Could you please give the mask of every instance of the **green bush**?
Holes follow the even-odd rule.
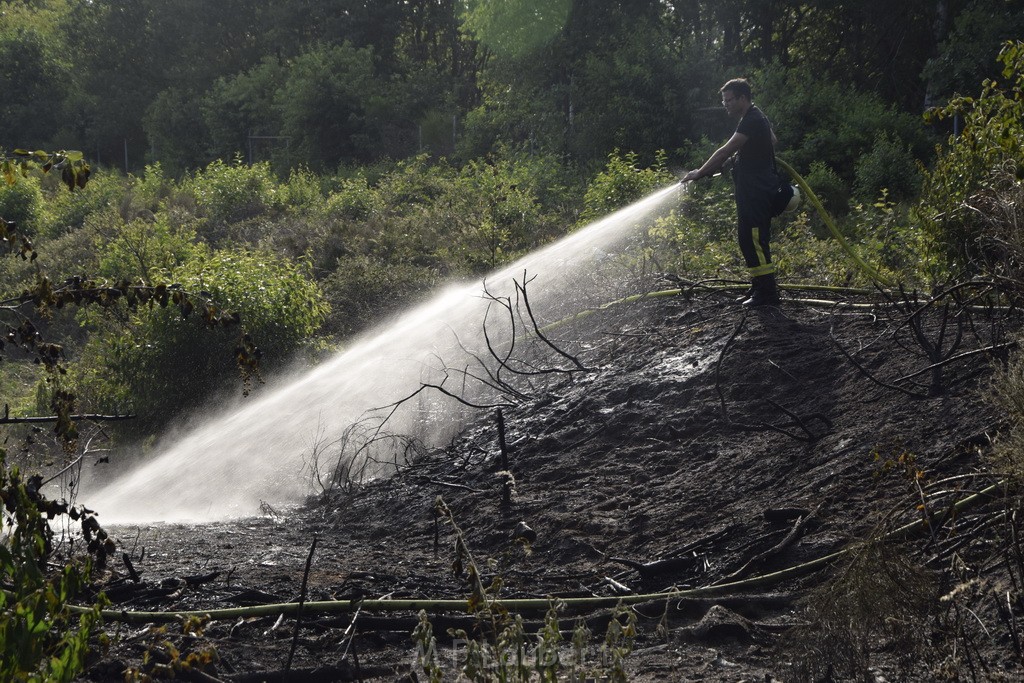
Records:
[[[188,88],[170,87],[156,94],[146,109],[143,124],[149,142],[156,155],[174,174],[181,174],[200,166],[211,158],[204,146],[208,137],[200,111],[200,96]]]
[[[340,180],[340,186],[326,198],[326,212],[329,217],[339,219],[358,221],[368,219],[374,212],[382,210],[383,204],[378,192],[371,187],[366,177],[362,175]]]
[[[658,220],[648,232],[652,259],[659,270],[676,273],[693,280],[711,277],[746,279],[746,271],[735,237],[736,215],[731,182],[719,180],[694,186],[680,208]],[[883,191],[883,199],[871,204],[854,203],[847,215],[837,221],[839,228],[857,254],[890,281],[924,287],[941,280],[945,272],[941,250],[928,232],[915,222],[911,206],[888,201]],[[785,214],[773,221],[773,260],[778,264],[780,280],[838,286],[870,286],[871,282],[827,230],[808,204],[796,214]]]
[[[183,184],[195,197],[201,212],[208,220],[208,225],[204,231],[206,237],[215,244],[223,237],[228,224],[276,212],[283,206],[286,196],[267,162],[247,166],[237,158],[232,164],[218,160],[211,163],[204,169],[196,172],[192,178],[186,180]]]
[[[96,330],[73,373],[77,391],[118,405],[99,407],[133,408],[139,416],[138,430],[151,430],[223,389],[234,390],[234,358],[239,339],[239,329],[214,328],[205,331],[193,315],[186,320],[176,305],[165,308],[140,306],[124,324],[91,311]],[[219,309],[238,312],[245,330],[262,351],[263,366],[269,369],[285,364],[319,328],[328,312],[322,294],[303,265],[266,252],[230,248],[195,257],[168,273],[168,281],[179,284],[184,290],[215,303]],[[131,407],[117,402],[131,400]]]
[[[834,216],[841,217],[848,213],[850,206],[850,192],[849,187],[832,168],[823,162],[818,161],[811,164],[810,171],[805,177],[806,181],[828,211]],[[823,236],[825,232],[819,232]]]
[[[69,193],[56,179],[47,178],[44,184],[46,190],[44,203],[40,213],[39,236],[47,238],[53,238],[81,228],[91,214],[110,207],[116,208],[120,206],[125,194],[125,177],[116,171],[99,169],[93,172],[86,187]]]
[[[736,213],[731,181],[715,180],[710,182],[692,185],[688,196],[680,208],[657,220],[647,233],[650,243],[650,257],[659,271],[672,272],[688,278],[697,279],[716,276],[741,279],[746,278],[746,269],[736,242]]]
[[[885,134],[890,140],[906,145],[912,158],[926,160],[932,158],[934,142],[919,117],[896,110],[871,93],[861,92],[833,80],[822,72],[816,72],[811,64],[790,69],[775,65],[765,69],[754,78],[756,86],[755,99],[771,118],[779,139],[779,154],[800,172],[811,169],[815,162],[828,166],[848,186],[853,186],[858,161],[875,148],[879,135]]]
[[[87,561],[70,561],[55,575],[48,574],[47,561],[52,558],[54,533],[49,519],[69,513],[68,506],[47,500],[39,492],[41,477],[22,478],[17,468],[8,468],[4,451],[0,448],[0,497],[4,501],[5,514],[0,517],[0,581],[5,589],[0,592],[0,679],[7,681],[45,681],[49,683],[71,682],[84,669],[91,633],[101,622],[102,601],[79,613],[73,613],[68,604],[87,588],[91,564]],[[108,551],[106,536],[95,522],[95,517],[79,508],[71,511],[75,519],[81,519],[85,540],[91,551]]]
[[[959,135],[948,140],[933,170],[926,172],[919,214],[936,239],[945,244],[951,260],[967,270],[1010,268],[1012,272],[1019,272],[1014,260],[1024,253],[1024,242],[1021,238],[1018,220],[1005,214],[1005,201],[1014,201],[1024,170],[1024,42],[1007,42],[999,56],[1007,87],[988,79],[983,85],[981,94],[978,98],[958,97],[945,108],[929,113],[934,118],[963,117],[963,127]],[[992,244],[1001,240],[1003,245]]]
[[[455,235],[458,257],[472,273],[482,273],[515,259],[552,235],[550,221],[546,220],[529,178],[517,175],[515,165],[505,161],[487,162],[476,160],[464,165],[451,190],[453,197],[440,203],[450,203],[461,227],[460,233]]]
[[[388,263],[367,255],[355,255],[339,258],[336,269],[322,282],[325,297],[332,310],[324,325],[324,333],[343,337],[349,337],[405,308],[412,306],[438,285],[439,279],[436,271],[406,263]]]
[[[12,185],[0,182],[0,219],[14,222],[21,233],[29,237],[34,236],[37,232],[42,195],[38,179],[31,177],[21,179]]]
[[[287,181],[282,188],[284,195],[283,202],[289,213],[320,217],[326,209],[326,200],[323,193],[321,179],[307,169],[300,168],[291,170]]]
[[[249,134],[275,136],[281,129],[280,112],[275,103],[275,97],[288,76],[288,64],[275,57],[267,57],[246,72],[216,80],[203,97],[199,107],[206,129],[210,134],[211,155],[225,160],[252,151],[254,159],[264,160],[271,156],[272,163],[279,160],[274,157],[285,149],[284,140],[249,140]],[[281,158],[281,162],[288,163],[289,159]]]
[[[290,149],[295,158],[304,160],[314,169],[322,170],[332,167],[341,160],[368,160],[373,157],[373,150],[388,142],[384,133],[388,126],[403,118],[402,104],[394,87],[394,81],[376,76],[372,48],[355,48],[347,42],[343,45],[317,46],[293,59],[286,80],[275,94],[275,106],[281,117],[281,134],[290,137]],[[414,139],[410,136],[407,150],[412,151]]]
[[[885,189],[887,197],[897,201],[909,201],[918,197],[921,190],[921,173],[909,147],[903,144],[899,137],[891,138],[889,134],[883,131],[878,134],[870,151],[860,157],[855,166],[854,196],[862,201],[874,202]]]
[[[180,265],[206,253],[205,244],[198,244],[194,224],[175,225],[167,213],[161,212],[153,220],[135,219],[126,223],[121,220],[113,232],[97,235],[96,252],[100,257],[96,274],[114,280],[125,278],[132,282],[140,281],[153,282],[172,272]]]
[[[616,149],[608,157],[608,161],[605,167],[590,183],[584,195],[584,205],[580,218],[580,223],[585,224],[605,216],[676,180],[674,175],[665,167],[666,155],[659,151],[655,166],[647,168],[638,167],[638,154],[632,152],[622,153]]]

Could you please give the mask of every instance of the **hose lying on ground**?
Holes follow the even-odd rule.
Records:
[[[107,609],[101,612],[103,620],[130,623],[172,622],[190,618],[203,618],[222,620],[265,616],[351,613],[357,611],[370,612],[426,611],[431,613],[446,612],[466,612],[469,602],[465,599],[366,599],[351,600],[280,603],[244,607],[183,611],[134,611]],[[545,612],[556,603],[574,611],[609,609],[622,605],[632,605],[669,600],[742,594],[746,591],[774,584],[825,568],[853,551],[857,546],[851,546],[818,558],[781,570],[729,583],[683,590],[611,597],[498,599],[488,602],[489,606],[513,612]],[[949,509],[943,520],[955,519],[965,511],[994,499],[996,493],[1007,488],[1008,482],[1003,480],[956,502]],[[899,541],[923,532],[934,531],[928,519],[924,518],[900,527],[884,535],[882,541]],[[68,605],[73,614],[89,612],[90,608]],[[4,591],[14,601],[15,596]]]

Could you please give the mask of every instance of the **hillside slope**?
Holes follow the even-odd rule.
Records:
[[[457,526],[469,554],[459,561],[464,571],[472,562],[491,591],[505,598],[646,594],[737,581],[799,565],[845,548],[859,548],[821,570],[743,585],[714,598],[648,601],[635,608],[638,636],[623,669],[629,680],[756,680],[843,677],[860,667],[891,679],[929,680],[983,669],[992,675],[1022,673],[1012,644],[1016,605],[1003,618],[984,590],[1014,575],[991,504],[944,521],[949,504],[992,482],[984,455],[1000,425],[995,409],[983,399],[993,354],[976,353],[903,381],[929,364],[911,329],[920,320],[920,339],[960,353],[1001,343],[1017,323],[953,307],[943,325],[943,312],[857,300],[856,307],[809,305],[790,292],[779,309],[743,311],[726,292],[695,292],[688,296],[651,299],[598,312],[552,334],[589,368],[504,412],[510,478],[501,471],[496,421],[489,411],[447,448],[430,453],[391,478],[360,486],[299,511],[230,523],[114,529],[130,554],[145,546],[139,584],[126,580],[120,567],[107,572],[104,583],[119,608],[201,609],[299,598],[309,544],[317,537],[305,599],[467,598],[466,574],[455,576]],[[313,681],[312,668],[325,667],[322,680],[353,680],[352,664],[364,667],[362,680],[413,680],[415,612],[352,617],[306,615],[292,667]],[[202,640],[177,637],[183,652],[215,647],[221,659],[205,672],[226,680],[252,680],[243,674],[283,668],[295,623],[255,617],[209,624]],[[82,680],[100,680],[139,660],[153,638],[135,632],[122,637]],[[447,625],[473,631],[473,619],[452,613],[432,616],[446,679],[453,681],[466,645],[445,636]],[[594,636],[584,669],[595,675],[622,668],[597,650],[610,618],[598,610],[586,621]],[[861,542],[930,513],[936,533],[915,534],[907,543]],[[983,625],[964,623],[958,600],[939,602],[959,584],[976,587],[960,591]],[[162,593],[143,590],[184,575],[208,577]],[[528,641],[535,644],[543,613],[526,613]],[[531,544],[515,540],[524,523],[537,535]],[[577,614],[566,608],[562,628],[571,631]],[[452,517],[437,514],[440,496]]]

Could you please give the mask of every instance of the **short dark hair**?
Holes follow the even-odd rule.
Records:
[[[727,91],[732,92],[736,96],[740,96],[744,97],[748,100],[752,100],[752,92],[749,82],[743,78],[737,78],[727,81],[720,89],[720,93],[723,94]]]

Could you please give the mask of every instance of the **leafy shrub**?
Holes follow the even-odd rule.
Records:
[[[834,216],[842,216],[849,212],[850,204],[850,192],[847,185],[834,170],[823,162],[818,161],[811,164],[810,172],[804,177],[808,184],[821,201],[825,208]]]
[[[999,368],[992,382],[990,399],[1002,410],[1009,427],[1001,435],[994,450],[993,458],[999,472],[1010,477],[1018,483],[1024,481],[1024,358],[1018,353],[1004,366]]]
[[[846,217],[838,221],[838,227],[855,253],[886,279],[910,287],[930,287],[943,279],[945,273],[942,252],[928,233],[912,220],[912,215],[908,207],[887,201],[884,197],[874,204],[854,204]],[[791,219],[776,219],[773,257],[778,261],[780,278],[790,281],[802,281],[821,285],[871,287],[871,281],[830,234],[823,234],[809,213],[802,211]]]
[[[125,188],[125,177],[116,171],[100,169],[93,172],[87,186],[79,191],[69,192],[59,186],[56,180],[47,179],[43,186],[47,189],[44,205],[40,215],[39,236],[47,238],[53,238],[82,227],[89,215],[109,207],[118,207],[123,199]]]
[[[690,193],[680,208],[661,218],[648,230],[650,257],[659,271],[675,273],[696,279],[718,275],[727,277],[746,278],[746,269],[736,243],[736,214],[731,183],[717,180],[707,183],[691,186]]]
[[[879,135],[884,134],[891,140],[907,145],[912,158],[926,160],[933,155],[933,142],[919,117],[898,111],[884,103],[876,94],[855,91],[853,87],[843,85],[809,64],[794,68],[784,68],[778,65],[769,66],[756,76],[758,103],[771,117],[780,141],[779,152],[791,165],[801,171],[812,168],[815,161],[828,166],[848,187],[853,185],[858,161],[875,147]]]
[[[146,166],[143,175],[139,177],[133,177],[132,189],[142,207],[146,208],[153,212],[163,209],[165,202],[178,191],[174,182],[168,178],[161,164],[157,162]]]
[[[1003,258],[1001,250],[993,254],[989,249],[993,240],[988,239],[994,226],[988,218],[990,211],[979,211],[979,207],[998,208],[1004,196],[1011,198],[1024,170],[1024,42],[1007,42],[999,56],[1008,86],[1005,90],[994,80],[986,80],[979,98],[960,97],[955,99],[946,107],[930,114],[938,118],[963,116],[963,130],[943,148],[934,169],[926,174],[919,215],[937,239],[945,244],[952,260],[970,269],[999,268],[1010,264]],[[1024,252],[1024,245],[1012,219],[999,238],[1011,240],[1010,254]]]
[[[205,231],[212,242],[216,243],[223,235],[226,225],[275,211],[281,207],[285,198],[268,163],[264,162],[248,166],[237,159],[229,164],[217,159],[184,183],[194,195],[201,210],[208,219],[209,225]]]
[[[286,81],[275,95],[275,104],[281,116],[281,133],[290,137],[291,148],[296,158],[306,160],[315,170],[328,168],[345,159],[368,160],[377,146],[390,142],[382,136],[386,125],[400,118],[401,104],[389,80],[378,77],[374,70],[372,48],[356,48],[346,42],[342,45],[316,47],[292,60]]]
[[[0,497],[4,502],[5,514],[0,517],[0,580],[5,588],[0,595],[0,679],[7,681],[43,681],[59,683],[72,681],[84,668],[91,632],[100,624],[102,601],[79,613],[72,612],[68,602],[87,588],[91,563],[78,561],[68,562],[57,575],[47,576],[47,562],[53,551],[50,518],[70,513],[77,519],[81,519],[86,542],[93,551],[108,552],[106,536],[89,513],[47,500],[39,492],[41,477],[22,478],[17,468],[8,468],[4,451],[0,448]]]
[[[584,224],[600,218],[641,198],[659,188],[674,181],[675,177],[665,167],[666,156],[663,152],[659,152],[656,163],[653,167],[643,168],[638,167],[638,155],[633,152],[622,153],[616,149],[609,156],[605,167],[588,186],[584,196],[584,206],[580,219]]]
[[[0,219],[15,222],[20,232],[29,237],[33,236],[37,231],[38,215],[42,201],[42,194],[38,180],[33,177],[24,178],[12,185],[0,182]]]
[[[177,307],[158,308],[142,306],[124,323],[91,317],[97,328],[74,375],[80,391],[106,401],[118,401],[130,397],[140,418],[138,429],[158,427],[183,409],[191,408],[232,382],[239,331],[220,328],[200,331],[195,320],[185,319]],[[302,265],[265,252],[231,249],[194,257],[169,273],[168,280],[179,284],[186,291],[206,297],[221,309],[239,313],[246,332],[261,349],[265,367],[270,368],[284,364],[320,326],[328,311],[320,291]],[[123,410],[128,407],[121,403],[112,407]]]
[[[462,227],[457,237],[461,258],[472,272],[484,272],[512,260],[534,246],[550,233],[545,223],[542,211],[528,179],[515,177],[514,166],[506,162],[487,163],[482,161],[473,161],[462,168],[452,188],[453,198],[448,200],[454,207],[458,222]]]
[[[199,107],[205,126],[210,136],[211,154],[217,158],[228,159],[248,151],[252,144],[261,142],[273,145],[282,141],[252,141],[247,138],[250,133],[261,135],[275,135],[281,130],[280,113],[275,104],[276,94],[287,79],[288,65],[275,57],[265,57],[261,63],[245,72],[217,80],[203,97]],[[268,151],[272,157],[276,146],[269,149],[254,148],[255,159],[265,160]]]
[[[346,337],[353,335],[382,320],[402,309],[415,303],[439,283],[436,271],[406,263],[388,263],[368,255],[354,255],[338,259],[335,270],[322,282],[325,297],[331,308],[331,312],[324,325],[324,333]]]
[[[196,243],[196,232],[193,225],[174,225],[167,213],[162,212],[153,220],[136,219],[127,223],[121,222],[113,234],[102,234],[98,236],[96,253],[100,254],[100,261],[95,274],[117,280],[124,278],[134,282],[140,279],[149,282],[158,279],[160,275],[172,272],[181,264],[202,255],[205,251],[205,245]]]
[[[317,216],[324,212],[326,202],[322,191],[320,178],[306,169],[291,169],[288,181],[283,187],[284,197],[282,201],[290,213]]]
[[[689,279],[713,278],[746,279],[746,271],[735,237],[736,214],[731,182],[720,180],[694,186],[680,208],[658,220],[648,232],[651,259],[659,270],[678,273]],[[908,206],[888,201],[884,193],[882,199],[872,204],[856,203],[837,225],[857,254],[889,280],[912,286],[925,286],[941,280],[945,274],[943,254],[928,232],[913,220],[914,215]],[[786,214],[773,221],[773,259],[778,265],[780,279],[790,282],[800,281],[837,286],[870,286],[870,280],[855,264],[808,206],[794,215]]]
[[[173,173],[179,174],[200,166],[211,158],[204,147],[208,137],[199,108],[200,97],[191,89],[174,86],[157,93],[147,108],[143,120],[146,135],[156,154]]]
[[[921,189],[921,173],[909,147],[903,144],[899,138],[890,138],[889,134],[883,131],[878,134],[870,151],[860,157],[855,166],[854,195],[862,201],[875,201],[883,190],[887,190],[887,196],[896,201],[911,200],[918,197]]]
[[[371,188],[366,177],[362,175],[358,175],[352,178],[344,179],[340,182],[340,187],[328,196],[326,202],[326,214],[332,218],[351,220],[367,220],[374,212],[383,209],[383,203],[377,191]]]

